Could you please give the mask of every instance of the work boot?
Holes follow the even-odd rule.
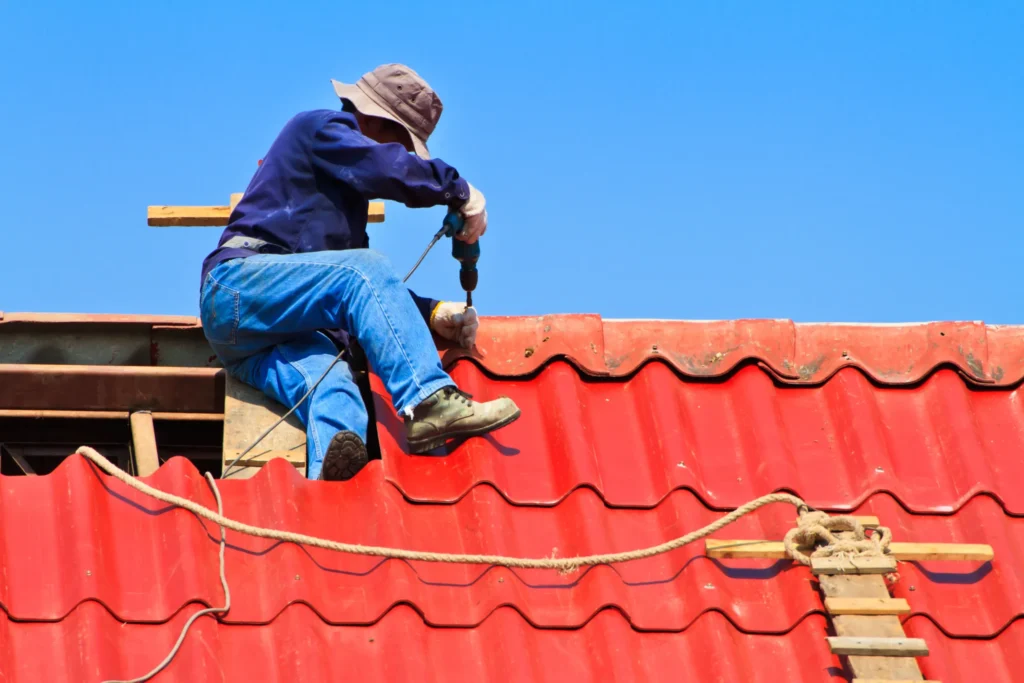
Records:
[[[471,400],[471,396],[450,385],[433,394],[414,409],[412,419],[406,421],[406,434],[410,452],[414,454],[421,454],[443,445],[450,438],[482,435],[510,424],[520,417],[520,411],[511,399],[504,397],[484,403],[478,403]]]
[[[368,463],[368,455],[365,445],[358,435],[350,431],[342,431],[334,435],[327,449],[320,474],[319,479],[326,481],[344,481],[350,479]]]

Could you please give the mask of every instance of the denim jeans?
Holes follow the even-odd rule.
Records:
[[[406,412],[443,387],[455,385],[443,370],[427,324],[387,259],[376,251],[358,249],[286,255],[258,255],[221,262],[207,275],[200,293],[200,314],[206,338],[229,374],[291,408],[313,385],[338,354],[334,343],[318,329],[344,329],[359,342],[373,371],[383,380],[399,413]],[[328,444],[337,431],[350,430],[367,442],[368,414],[348,364],[343,360],[338,362],[312,395],[295,412],[307,429],[307,477],[318,479]]]

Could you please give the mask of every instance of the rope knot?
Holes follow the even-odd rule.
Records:
[[[810,557],[857,557],[882,556],[887,552],[891,539],[891,533],[888,528],[879,526],[872,535],[868,536],[862,524],[855,517],[846,515],[832,516],[820,511],[807,511],[800,515],[797,527],[789,531],[784,538],[784,545],[788,556],[795,561],[805,565],[810,565]],[[839,538],[835,532],[851,532],[851,538]],[[801,548],[812,549],[810,556],[801,551]]]

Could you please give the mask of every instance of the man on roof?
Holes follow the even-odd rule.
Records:
[[[442,113],[442,101],[424,80],[408,66],[389,63],[366,74],[355,84],[333,83],[343,109],[306,111],[291,119],[276,138],[232,214],[217,247],[203,262],[200,301],[201,318],[206,338],[230,374],[291,408],[309,391],[339,353],[327,330],[344,347],[353,336],[392,396],[395,409],[403,416],[410,452],[423,453],[443,445],[449,438],[485,434],[517,420],[521,412],[508,397],[477,403],[459,389],[442,367],[430,332],[472,349],[478,325],[476,311],[462,304],[421,297],[404,286],[386,257],[370,249],[366,230],[369,200],[393,200],[414,208],[443,205],[462,214],[466,228],[457,238],[473,244],[488,227],[484,196],[447,163],[430,157],[426,144]],[[368,414],[348,363],[339,361],[296,412],[307,429],[307,476],[312,479],[343,480],[353,477],[367,462]]]

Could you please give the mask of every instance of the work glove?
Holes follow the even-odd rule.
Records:
[[[469,183],[470,195],[468,201],[460,208],[460,213],[465,220],[464,229],[455,237],[472,245],[486,232],[487,222],[486,201],[482,193]]]
[[[441,302],[435,308],[430,320],[430,328],[441,337],[450,341],[455,342],[467,349],[472,349],[475,343],[479,322],[476,309],[472,307],[467,308],[464,303],[450,302]]]

